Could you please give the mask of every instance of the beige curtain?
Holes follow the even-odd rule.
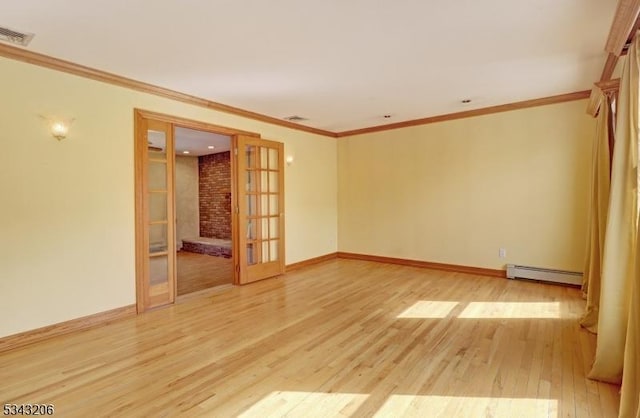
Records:
[[[633,124],[637,117],[632,117],[637,111],[638,88],[637,79],[638,69],[636,65],[631,65],[635,60],[635,49],[631,48],[623,73],[617,106],[616,140],[612,165],[609,205],[604,247],[598,319],[598,336],[595,361],[589,377],[613,383],[621,383],[627,325],[629,285],[635,270],[635,250],[636,204],[635,192],[637,180],[635,170],[636,165],[637,127]],[[632,88],[634,78],[636,87]]]
[[[584,270],[583,291],[586,295],[587,302],[586,311],[579,324],[596,334],[597,328],[600,300],[602,264],[610,187],[610,161],[609,138],[611,131],[609,124],[611,119],[611,101],[609,97],[605,96],[599,112],[596,138],[594,143],[592,179],[592,189],[590,205],[591,211],[589,229],[589,239],[587,247],[587,256]]]
[[[638,314],[640,299],[640,259],[637,242],[638,230],[638,205],[637,201],[638,185],[638,149],[639,131],[638,120],[640,88],[639,38],[637,34],[627,56],[623,72],[617,105],[616,138],[612,165],[609,203],[603,253],[597,326],[598,334],[595,360],[589,377],[613,383],[622,382],[620,416],[625,418],[640,417],[638,401],[640,384],[640,368],[638,364],[640,318]],[[586,284],[593,287],[595,281]]]
[[[633,417],[640,418],[640,253],[640,245],[635,241],[636,245],[634,253],[635,259],[635,268],[629,284],[624,288],[628,290],[628,310],[622,386],[621,393],[620,418]],[[627,132],[631,137],[631,143],[636,146],[630,150],[635,163],[635,188],[632,195],[636,198],[636,211],[637,207],[638,185],[638,157],[637,153],[639,137],[639,113],[638,97],[640,93],[639,69],[640,65],[640,36],[636,35],[629,52],[626,68],[630,86],[622,85],[621,88],[628,88],[629,119],[626,124]],[[638,214],[635,213],[636,224],[634,230],[634,240],[640,236],[639,231]]]
[[[640,418],[640,263],[637,263],[635,279],[632,285],[632,289],[626,341],[620,409],[620,418],[633,417]],[[640,260],[640,254],[636,253],[637,260]]]

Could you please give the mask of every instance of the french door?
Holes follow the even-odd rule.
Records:
[[[235,266],[233,284],[244,284],[282,274],[285,266],[284,238],[284,147],[282,143],[260,139],[258,135],[250,133],[141,110],[135,110],[135,181],[136,225],[136,287],[137,309],[139,313],[160,306],[175,303],[177,286],[176,269],[175,164],[175,151],[174,128],[178,126],[232,136],[234,149],[231,165],[232,197],[232,259]]]
[[[174,149],[173,126],[168,122],[138,117],[136,121],[136,212],[137,240],[136,244],[137,306],[139,312],[174,302],[176,291],[175,268],[176,263],[175,250],[174,181]]]
[[[235,138],[235,151],[237,180],[236,185],[238,227],[236,251],[238,255],[236,267],[236,283],[244,284],[278,275],[284,273],[285,262],[284,254],[284,147],[282,143],[237,134]]]

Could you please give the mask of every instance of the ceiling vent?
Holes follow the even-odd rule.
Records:
[[[24,33],[20,32],[4,27],[0,26],[0,41],[4,41],[24,46],[27,46],[34,36],[34,34],[28,33]]]
[[[294,115],[293,116],[289,116],[284,118],[284,119],[292,122],[297,122],[306,121],[309,119],[300,116]]]

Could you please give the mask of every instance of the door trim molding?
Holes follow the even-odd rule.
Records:
[[[196,120],[138,108],[135,108],[133,113],[147,119],[153,119],[170,123],[176,126],[198,130],[206,131],[229,136],[238,135],[238,134],[248,136],[260,138],[262,136],[258,133],[241,130],[224,126]]]

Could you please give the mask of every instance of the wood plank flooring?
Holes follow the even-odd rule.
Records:
[[[213,287],[232,283],[233,279],[233,267],[231,259],[184,251],[177,251],[177,291],[179,296],[199,291]]]
[[[60,417],[112,416],[143,417],[207,416],[218,417],[371,417],[617,417],[618,387],[585,379],[595,350],[595,338],[576,324],[584,304],[578,289],[354,260],[337,259],[291,272],[279,278],[224,290],[101,327],[60,337],[0,355],[0,400],[4,403],[53,403]]]

